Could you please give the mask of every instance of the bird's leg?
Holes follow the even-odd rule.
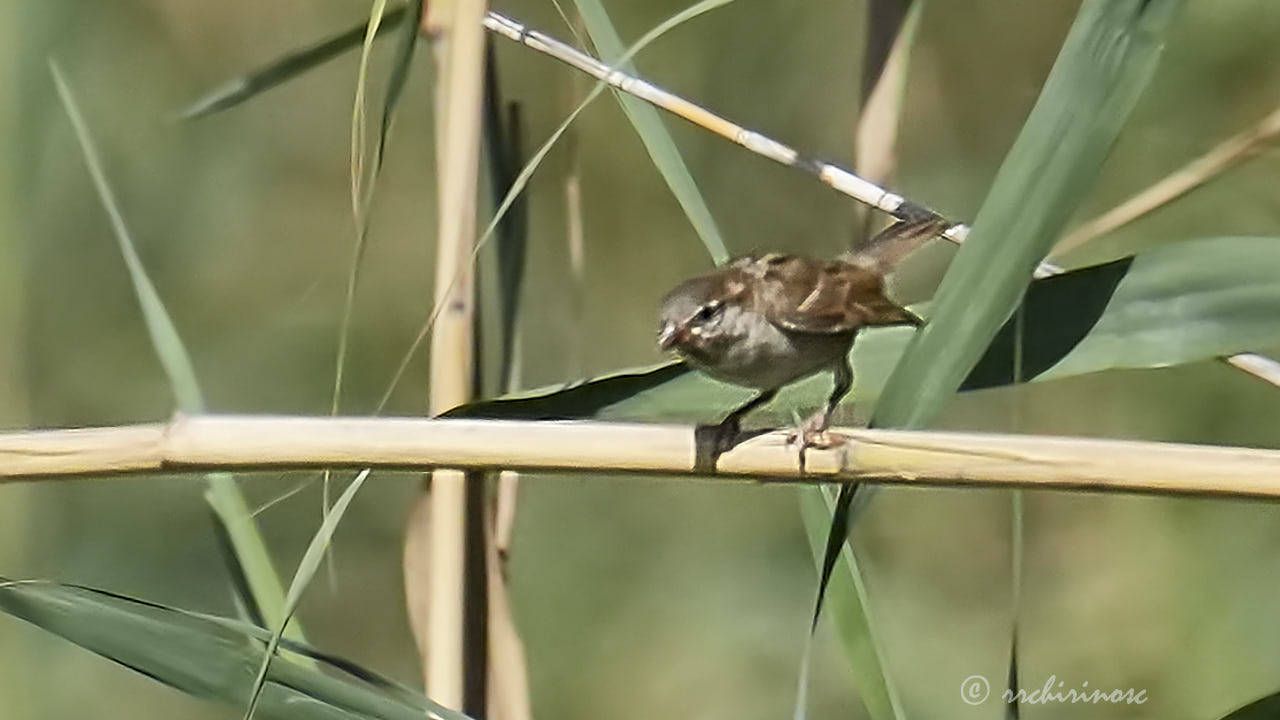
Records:
[[[829,426],[831,416],[838,404],[851,389],[853,380],[852,369],[846,355],[833,369],[834,383],[832,392],[825,406],[789,434],[788,443],[798,443],[801,450],[808,447],[828,447],[834,444],[826,435],[826,431]]]
[[[743,417],[758,407],[771,401],[777,395],[777,388],[762,391],[754,397],[728,414],[715,428],[715,451],[717,456],[733,447],[741,429],[740,425]]]

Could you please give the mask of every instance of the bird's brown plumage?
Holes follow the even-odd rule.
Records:
[[[809,445],[826,430],[833,409],[851,388],[852,374],[848,354],[859,327],[920,324],[922,320],[887,297],[884,278],[904,255],[946,228],[940,219],[898,223],[879,234],[867,246],[833,260],[819,260],[778,253],[748,256],[737,259],[711,273],[684,282],[667,294],[660,305],[658,342],[664,350],[672,350],[711,377],[760,391],[753,399],[730,413],[717,427],[717,447],[723,450],[737,434],[742,416],[771,399],[779,388],[827,368],[833,372],[834,385],[826,406],[796,431],[803,445]]]
[[[795,332],[827,334],[845,333],[866,326],[920,324],[918,318],[886,297],[882,274],[841,259],[819,260],[785,254],[769,254],[764,256],[741,258],[730,265],[755,280],[752,301],[757,310],[779,327]]]

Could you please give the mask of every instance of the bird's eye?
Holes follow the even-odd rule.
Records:
[[[703,322],[708,321],[715,317],[723,308],[723,303],[719,301],[711,301],[701,306],[695,315],[695,319]]]

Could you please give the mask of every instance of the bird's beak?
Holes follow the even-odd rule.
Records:
[[[670,351],[676,343],[680,334],[680,329],[678,325],[668,322],[661,329],[658,335],[658,344],[662,351]]]

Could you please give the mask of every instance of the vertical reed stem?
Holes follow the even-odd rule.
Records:
[[[434,415],[472,399],[473,392],[474,281],[470,264],[476,228],[476,202],[483,88],[484,36],[482,21],[486,11],[485,0],[454,0],[430,4],[425,22],[436,41],[437,82],[436,117],[438,221],[435,304],[440,310],[432,338],[429,411]],[[462,471],[436,470],[430,478],[430,502],[424,494],[417,502],[427,510],[413,513],[418,520],[425,516],[427,528],[415,525],[407,532],[405,556],[406,592],[419,650],[424,653],[424,676],[428,696],[447,707],[461,709],[464,705],[464,655],[467,479]]]

